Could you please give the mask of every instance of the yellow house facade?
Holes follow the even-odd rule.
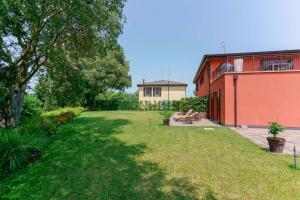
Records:
[[[140,84],[137,85],[139,90],[139,102],[144,103],[157,103],[163,101],[167,101],[180,100],[186,97],[186,89],[187,85],[188,84],[179,82],[163,80],[159,80],[159,81],[148,82],[144,82]]]

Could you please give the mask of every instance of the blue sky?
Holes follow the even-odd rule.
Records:
[[[222,53],[221,41],[225,41],[227,53],[234,52],[278,50],[289,49],[300,49],[300,0],[211,0],[207,1],[201,0],[127,0],[124,14],[127,18],[123,33],[119,40],[125,51],[126,58],[130,63],[130,72],[133,81],[132,87],[127,90],[132,93],[137,90],[136,84],[141,82],[143,78],[149,81],[167,79],[169,74],[170,80],[185,82],[189,84],[187,92],[189,96],[193,95],[194,86],[192,82],[196,71],[203,55],[209,53]]]

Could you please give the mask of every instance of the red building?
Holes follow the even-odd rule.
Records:
[[[291,127],[300,128],[300,50],[285,50],[283,51],[253,52],[245,53],[215,54],[209,54],[204,56],[201,62],[194,79],[196,87],[196,96],[207,96],[209,99],[209,107],[207,113],[207,117],[223,125],[234,126],[246,125],[251,126],[267,126],[269,122],[273,121],[278,122],[287,127]]]

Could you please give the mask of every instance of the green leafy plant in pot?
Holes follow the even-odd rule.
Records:
[[[169,126],[170,120],[171,115],[172,117],[173,112],[170,110],[163,110],[165,111],[161,111],[160,114],[164,117],[163,121],[163,125],[165,126]]]
[[[278,123],[274,122],[270,122],[269,127],[268,125],[268,130],[269,134],[274,135],[271,137],[267,137],[268,143],[269,143],[269,147],[271,152],[280,153],[284,152],[283,151],[286,140],[283,138],[277,137],[278,134],[282,132],[285,128],[281,125]]]

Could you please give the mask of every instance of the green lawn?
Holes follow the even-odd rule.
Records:
[[[3,199],[107,199],[115,200],[120,199],[239,199],[300,199],[300,171],[295,171],[289,167],[292,160],[290,156],[271,154],[226,128],[218,128],[214,131],[206,131],[202,128],[196,127],[161,127],[161,116],[156,112],[131,112],[117,111],[115,112],[86,112],[74,121],[60,128],[57,134],[44,153],[40,162],[30,166],[0,181],[0,193]]]

